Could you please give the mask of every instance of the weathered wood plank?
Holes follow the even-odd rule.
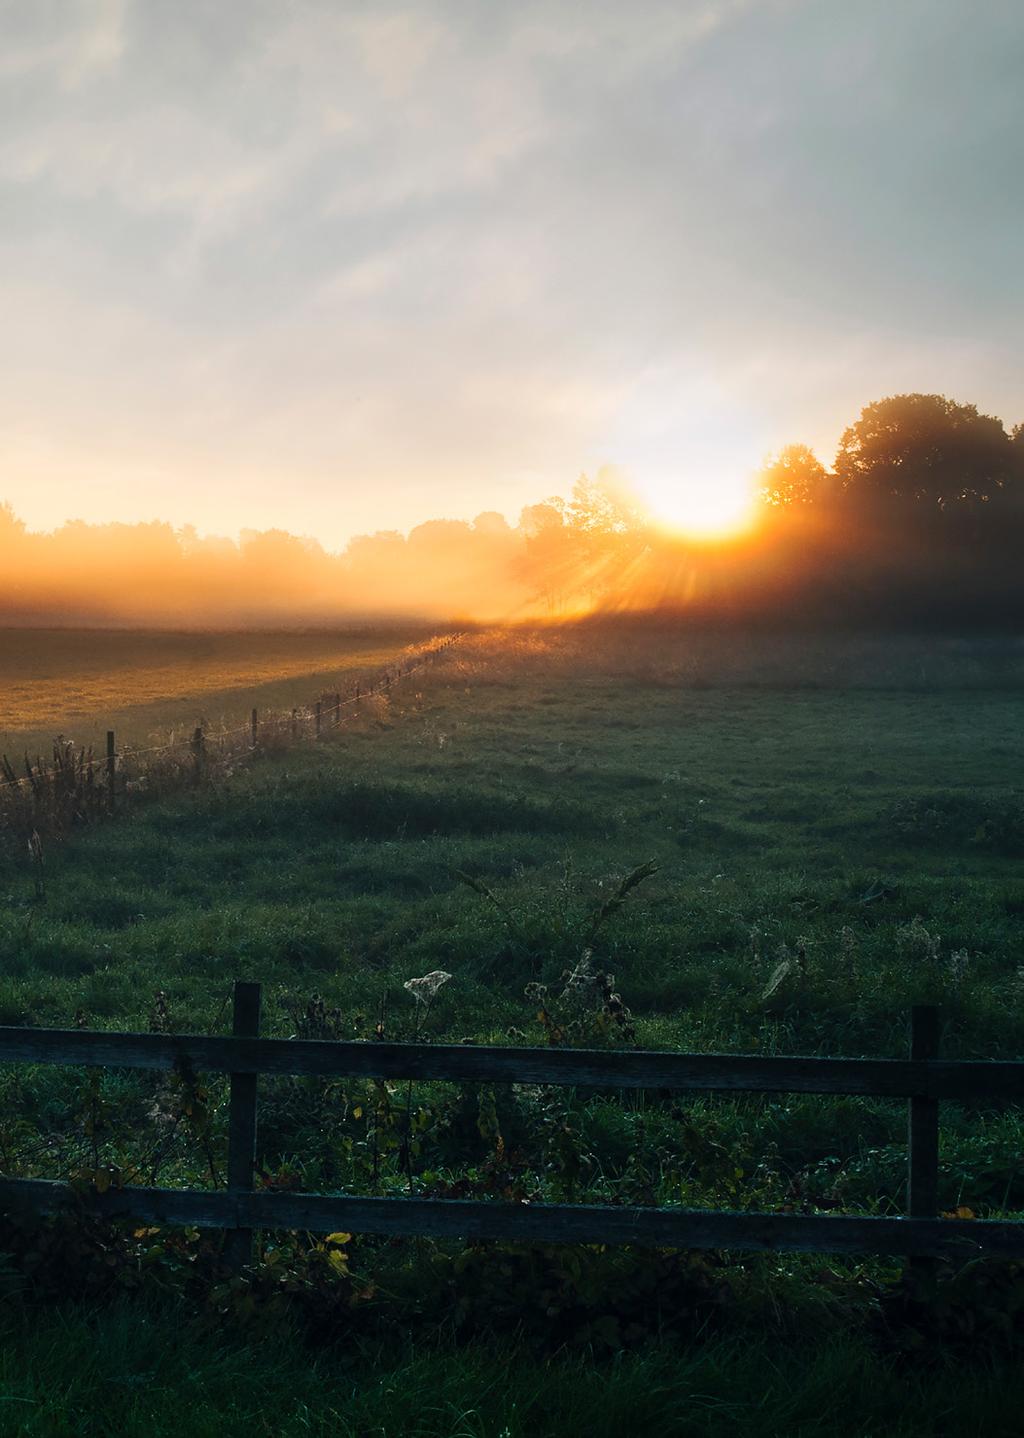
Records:
[[[1024,1099],[1024,1062],[929,1061],[614,1051],[258,1039],[0,1027],[0,1063],[33,1063],[163,1069],[182,1061],[199,1071],[438,1080],[733,1091],[868,1094],[883,1097],[982,1098]]]
[[[228,1142],[228,1186],[233,1191],[251,1191],[253,1187],[257,1131],[257,1096],[258,1074],[249,1072],[231,1073]],[[233,994],[233,1032],[235,1036],[255,1037],[260,1031],[261,987],[258,983],[235,982]],[[225,1256],[236,1268],[250,1262],[252,1251],[252,1231],[248,1228],[234,1228],[228,1232],[225,1247]]]
[[[323,1077],[432,1078],[460,1083],[540,1083],[627,1089],[715,1089],[764,1093],[836,1093],[938,1099],[1024,1099],[1024,1063],[874,1058],[805,1058],[766,1054],[681,1054],[639,1050],[585,1050],[581,1048],[505,1048],[457,1044],[328,1043],[290,1038],[243,1038],[169,1034],[125,1034],[57,1028],[0,1028],[0,1063],[81,1064],[86,1067],[171,1068],[182,1059],[194,1069],[220,1073],[311,1074]]]
[[[39,1180],[0,1180],[0,1208],[49,1215],[79,1208],[110,1219],[123,1218],[148,1224],[224,1228],[234,1227],[516,1241],[534,1243],[602,1243],[675,1248],[854,1253],[1024,1257],[1024,1224],[1005,1222],[752,1213],[559,1205],[516,1205],[458,1200],[389,1199],[280,1193],[185,1192],[157,1189],[122,1189],[84,1196],[64,1184]]]

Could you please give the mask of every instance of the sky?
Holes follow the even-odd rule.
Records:
[[[217,0],[0,0],[0,493],[34,529],[66,520],[163,519],[217,533],[278,526],[340,548],[351,535],[495,509],[509,516],[607,462],[654,483],[723,483],[787,441],[808,441],[830,462],[841,431],[868,401],[908,389],[949,393],[1013,423],[1024,419],[1024,185],[1024,9],[1019,0],[452,0]]]

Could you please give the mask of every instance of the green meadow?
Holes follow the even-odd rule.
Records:
[[[235,978],[262,982],[266,1034],[509,1043],[566,1043],[747,1052],[903,1056],[911,1003],[938,1003],[946,1057],[1020,1058],[1024,1031],[1024,734],[1020,722],[1024,664],[1011,643],[702,636],[598,629],[471,638],[447,661],[320,740],[247,760],[199,790],[136,803],[120,818],[45,844],[41,865],[12,840],[0,861],[0,1023],[225,1032]],[[997,1365],[1007,1325],[972,1319],[985,1351],[946,1376],[942,1428],[933,1381],[915,1370],[916,1408],[900,1408],[900,1365],[922,1348],[940,1365],[963,1348],[893,1312],[899,1267],[878,1262],[712,1256],[647,1296],[642,1258],[582,1254],[583,1274],[527,1256],[353,1239],[335,1265],[353,1295],[337,1337],[318,1343],[290,1310],[278,1341],[244,1327],[209,1344],[193,1301],[117,1293],[83,1308],[90,1281],[73,1269],[64,1306],[45,1306],[27,1331],[17,1315],[33,1300],[15,1256],[9,1267],[10,1359],[0,1382],[0,1432],[170,1432],[182,1394],[195,1404],[196,1432],[493,1434],[619,1432],[636,1423],[677,1433],[953,1433],[971,1410],[987,1413],[988,1432],[1007,1432],[1018,1380]],[[899,1213],[904,1202],[905,1108],[885,1101],[788,1096],[670,1099],[666,1095],[262,1081],[261,1182],[309,1189],[817,1211]],[[109,1071],[96,1088],[75,1070],[4,1071],[1,1152],[6,1173],[55,1177],[100,1169],[170,1184],[222,1182],[227,1095],[211,1081],[201,1124],[185,1120],[156,1080]],[[942,1110],[941,1204],[983,1216],[1024,1212],[1021,1117],[995,1094],[983,1105]],[[66,1420],[42,1396],[62,1342],[69,1352]],[[403,984],[440,968],[450,975],[429,1006],[417,1005]],[[161,1336],[180,1326],[190,1357],[178,1364],[160,1353]],[[508,1358],[498,1370],[475,1344],[488,1328]],[[386,1336],[397,1322],[419,1334],[410,1350]]]

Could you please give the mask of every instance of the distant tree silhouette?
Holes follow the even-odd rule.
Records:
[[[642,527],[643,520],[628,484],[618,472],[610,467],[603,467],[592,481],[586,474],[581,474],[573,487],[567,513],[570,526],[583,534],[606,536],[624,534]]]
[[[511,528],[505,516],[496,511],[484,511],[477,515],[473,522],[473,530],[475,534],[494,539],[507,539],[511,534]]]
[[[527,540],[533,539],[546,532],[561,531],[564,526],[565,501],[558,497],[552,497],[545,501],[525,506],[521,512],[518,529]]]
[[[513,562],[512,571],[517,581],[523,584],[532,598],[541,601],[549,612],[555,612],[564,604],[572,586],[574,566],[570,533],[565,523],[565,502],[558,496],[524,507],[519,518],[518,533],[522,542],[521,552]]]
[[[26,524],[16,515],[9,502],[0,502],[0,537],[13,537],[24,533]]]
[[[1019,469],[1011,439],[998,418],[980,414],[974,405],[958,403],[941,395],[909,394],[893,396],[866,406],[857,422],[843,433],[834,468],[843,489],[858,497],[889,497],[920,502],[942,508],[991,502],[1012,486]]]
[[[332,623],[348,615],[470,616],[494,619],[647,609],[717,619],[869,624],[884,629],[911,624],[1012,627],[1024,622],[1024,424],[1007,433],[1001,421],[939,395],[903,394],[870,403],[843,436],[832,475],[806,445],[790,444],[767,462],[760,477],[762,505],[756,527],[710,545],[693,545],[651,523],[629,483],[612,467],[579,478],[567,499],[556,496],[524,508],[515,527],[492,510],[464,520],[430,520],[410,530],[355,536],[341,554],[280,530],[243,531],[238,541],[159,523],[93,525],[74,520],[46,534],[31,531],[0,501],[0,621],[124,623]]]
[[[769,461],[760,473],[760,492],[764,503],[773,507],[794,506],[805,506],[821,502],[827,491],[829,476],[823,465],[805,444],[791,444],[784,447],[775,458]]]
[[[412,549],[443,554],[459,549],[469,541],[472,531],[470,526],[466,521],[446,519],[427,520],[409,531],[408,544]]]

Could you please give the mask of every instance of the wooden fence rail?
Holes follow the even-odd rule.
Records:
[[[1024,1222],[945,1219],[938,1217],[938,1102],[951,1099],[1024,1099],[1024,1062],[941,1061],[938,1057],[938,1015],[933,1007],[913,1009],[909,1060],[753,1056],[259,1039],[260,986],[235,985],[233,1033],[229,1038],[0,1027],[0,1062],[223,1072],[231,1076],[227,1190],[187,1191],[127,1187],[86,1195],[59,1181],[0,1178],[0,1207],[49,1215],[83,1203],[94,1214],[140,1222],[225,1229],[228,1256],[238,1265],[250,1258],[253,1230],[347,1231],[377,1234],[747,1250],[791,1250],[905,1255],[914,1258],[987,1255],[1024,1258]],[[908,1216],[903,1218],[733,1212],[637,1207],[530,1204],[253,1191],[259,1074],[544,1084],[598,1088],[870,1095],[908,1100]]]

